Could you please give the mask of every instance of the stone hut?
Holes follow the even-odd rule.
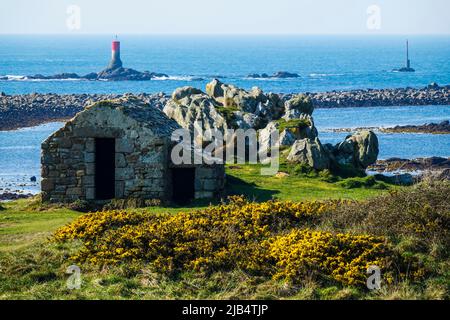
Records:
[[[187,165],[177,166],[172,164],[170,156],[172,146],[171,133],[180,127],[175,121],[170,119],[161,111],[134,97],[127,97],[118,100],[98,102],[79,113],[62,128],[54,133],[43,142],[41,155],[42,173],[41,189],[44,201],[57,202],[72,202],[76,200],[96,201],[100,200],[138,198],[143,199],[156,199],[184,203],[192,199],[217,197],[223,191],[225,175],[223,165]]]

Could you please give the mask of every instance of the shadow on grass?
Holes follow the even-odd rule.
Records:
[[[227,195],[243,195],[248,198],[252,200],[259,201],[267,201],[273,199],[276,194],[280,193],[278,190],[262,189],[253,183],[249,183],[245,181],[234,176],[228,175],[227,178],[226,191],[227,189]]]

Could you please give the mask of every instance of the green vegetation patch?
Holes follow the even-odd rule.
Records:
[[[286,120],[282,118],[278,120],[275,121],[278,123],[279,127],[279,131],[282,132],[287,129],[301,129],[306,127],[311,126],[311,122],[307,119],[296,119]]]
[[[285,163],[281,163],[280,168],[280,174],[268,176],[261,175],[262,165],[239,164],[227,166],[227,194],[244,195],[249,198],[259,201],[266,201],[272,199],[290,200],[297,201],[317,199],[345,199],[362,200],[376,196],[396,187],[391,185],[387,185],[387,190],[379,188],[348,188],[335,182],[342,179],[333,175],[327,170],[323,172],[318,172],[306,165],[300,165],[292,166]]]
[[[228,126],[235,129],[237,128],[235,111],[236,112],[241,110],[238,107],[234,106],[226,106],[228,107],[221,106],[217,106],[219,107],[215,107],[215,108],[224,118]]]
[[[338,185],[342,186],[342,187],[347,189],[364,188],[385,189],[389,188],[388,187],[384,182],[377,181],[374,176],[368,176],[364,177],[359,177],[347,178],[343,180],[338,182]]]

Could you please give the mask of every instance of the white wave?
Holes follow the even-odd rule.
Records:
[[[297,80],[301,78],[281,78],[273,77],[269,76],[271,77],[245,77],[240,79],[249,80],[266,81],[278,82],[283,81],[287,82],[288,81]]]
[[[19,81],[40,82],[63,81],[88,81],[88,79],[80,78],[55,79],[31,79],[26,76],[20,75],[3,75],[5,76],[0,75],[0,81]],[[197,76],[169,76],[167,77],[155,77],[151,80],[160,81],[201,81],[205,79]],[[110,81],[107,79],[99,78],[98,81]]]
[[[21,81],[40,82],[60,81],[83,81],[87,79],[74,78],[60,79],[31,79],[26,76],[18,75],[7,75],[1,76],[0,74],[0,81]],[[5,79],[2,78],[7,78]]]
[[[345,74],[339,73],[312,73],[308,76],[313,77],[327,77],[338,76],[342,76]]]
[[[59,82],[59,81],[64,82],[69,81],[87,81],[87,79],[73,78],[69,78],[67,79],[27,79],[27,81],[36,82],[50,82],[54,81]]]
[[[203,80],[203,78],[194,76],[171,76],[165,77],[165,76],[163,77],[156,77],[152,78],[152,80],[159,81],[198,81]]]
[[[38,150],[41,148],[38,146],[7,146],[3,147],[0,147],[0,150]]]
[[[4,76],[0,76],[0,78],[4,78],[5,77],[7,81],[20,81],[27,80],[27,77],[26,76],[18,75],[6,75]]]

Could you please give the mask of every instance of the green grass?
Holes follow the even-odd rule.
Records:
[[[259,201],[265,201],[273,198],[296,201],[320,199],[348,199],[361,200],[376,196],[384,192],[378,188],[349,188],[344,184],[328,182],[315,173],[307,174],[290,174],[287,176],[264,176],[260,175],[261,165],[233,165],[227,167],[228,181],[228,189],[230,193],[244,195],[250,198]],[[281,164],[281,170],[286,172],[291,171],[285,166]]]
[[[300,128],[300,129],[311,125],[310,121],[306,119],[293,119],[286,121],[286,120],[282,118],[276,121],[279,125],[279,131],[282,132],[286,129],[295,129]]]
[[[232,106],[227,107],[219,106],[214,108],[223,116],[227,124],[231,127],[235,129],[237,129],[237,127],[236,122],[235,124],[236,118],[234,112],[240,111],[240,109],[238,107]]]
[[[5,251],[13,251],[33,246],[35,242],[47,239],[56,229],[70,222],[83,213],[74,211],[60,206],[40,207],[37,200],[34,198],[13,201],[2,204],[4,209],[0,211],[0,252]],[[204,201],[197,201],[188,206],[182,207],[151,207],[139,209],[130,209],[133,210],[144,210],[156,213],[174,213],[178,212],[198,209],[209,205],[212,201],[206,200]]]
[[[109,267],[97,267],[81,265],[83,283],[80,290],[68,290],[66,286],[67,279],[66,268],[72,264],[68,257],[77,249],[77,244],[58,245],[47,242],[49,237],[58,227],[63,226],[82,214],[63,207],[44,207],[35,199],[7,202],[0,211],[0,299],[238,299],[332,299],[427,298],[439,298],[445,295],[445,285],[434,284],[429,291],[418,289],[402,284],[380,293],[372,293],[359,289],[319,283],[306,279],[304,283],[295,285],[284,282],[249,275],[241,271],[219,272],[208,275],[193,273],[185,273],[172,277],[156,273],[149,268],[132,265]],[[347,188],[337,183],[327,182],[328,178],[326,174],[293,174],[282,177],[260,176],[260,165],[237,165],[227,167],[228,181],[228,189],[231,194],[243,194],[260,201],[276,198],[288,200],[303,200],[339,198],[356,199],[369,199],[387,191],[368,188]],[[152,207],[130,210],[144,210],[156,213],[168,212],[173,213],[201,208],[209,205],[210,201],[199,201],[185,207]],[[283,172],[288,169],[282,166]]]
[[[57,208],[40,211],[30,208],[31,200],[19,200],[3,204],[4,210],[0,211],[0,251],[12,251],[33,245],[35,241],[44,239],[59,227],[71,221],[81,213],[62,208]]]

